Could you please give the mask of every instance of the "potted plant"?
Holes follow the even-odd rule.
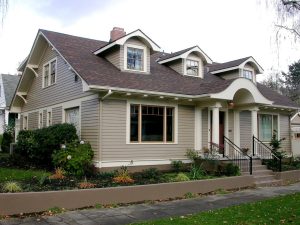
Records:
[[[248,154],[249,148],[243,148],[241,149],[243,154],[244,155],[248,155],[247,152]]]

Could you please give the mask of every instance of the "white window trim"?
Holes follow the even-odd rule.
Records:
[[[278,119],[277,123],[278,129],[277,133],[278,137],[278,139],[279,141],[281,137],[280,134],[280,115],[279,113],[269,112],[271,113],[267,112],[259,112],[257,116],[259,118],[259,115],[263,115],[261,114],[268,115],[276,115]],[[258,119],[257,125],[258,137],[259,139],[259,120]],[[264,143],[269,143],[271,142],[261,141]],[[273,117],[272,119],[272,124],[273,122]],[[273,127],[273,124],[272,125]]]
[[[55,84],[56,84],[57,79],[57,57],[56,57],[52,59],[51,60],[44,64],[43,63],[42,82],[42,88],[46,88],[51,86]],[[55,62],[56,60],[55,65],[56,63],[55,68],[55,82],[52,84],[50,84],[51,80],[51,73],[50,75],[51,68],[51,64],[54,60]],[[45,69],[43,68],[48,65],[49,67],[48,82],[48,86],[45,86],[44,80],[45,74]]]
[[[53,120],[52,109],[48,109],[47,112],[46,120],[47,118],[46,125],[47,127],[51,126],[53,124]],[[51,123],[49,123],[49,112],[51,115]]]
[[[127,106],[126,125],[126,144],[139,145],[171,145],[178,144],[178,105],[176,104],[163,103],[154,101],[148,101],[128,100],[127,102]],[[174,107],[174,132],[174,141],[172,142],[139,142],[141,143],[135,142],[131,142],[130,139],[130,106],[133,104],[137,104],[153,106],[157,106]]]
[[[73,103],[67,103],[62,106],[62,121],[63,123],[67,123],[66,109],[67,110],[75,108],[78,108],[79,110],[79,132],[80,136],[79,134],[79,139],[81,139],[81,101],[80,101]]]
[[[125,44],[124,47],[124,70],[127,71],[131,71],[145,73],[147,72],[147,47],[139,45],[129,44]],[[129,69],[127,67],[127,50],[128,46],[130,48],[134,48],[143,50],[143,70],[139,70]]]

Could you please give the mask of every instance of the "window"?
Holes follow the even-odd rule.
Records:
[[[52,85],[56,83],[56,59],[55,59],[44,65],[43,78],[43,86],[44,88]]]
[[[249,79],[249,80],[253,80],[253,71],[247,70],[243,70],[243,77]]]
[[[277,115],[261,114],[260,114],[258,118],[259,122],[258,124],[259,128],[259,138],[261,141],[268,142],[271,140],[273,135],[279,135],[277,134],[278,130],[278,117]],[[277,137],[278,139],[278,136]]]
[[[174,142],[174,108],[172,107],[158,106],[138,105],[135,104],[130,106],[130,141],[133,142]]]
[[[52,124],[52,114],[53,113],[49,112],[47,114],[47,126],[51,126]]]
[[[42,128],[43,126],[43,114],[41,113],[39,113],[39,128]]]
[[[28,118],[29,117],[25,116],[23,118],[23,130],[27,130],[28,128]]]
[[[186,71],[187,75],[198,76],[199,67],[199,63],[198,61],[190,60],[186,60]]]
[[[127,69],[143,71],[144,69],[144,50],[142,49],[137,48],[127,47]]]
[[[79,107],[75,107],[77,108],[66,109],[65,112],[66,118],[66,122],[74,125],[77,131],[77,135],[80,136],[80,130],[79,117],[80,119],[79,114]]]

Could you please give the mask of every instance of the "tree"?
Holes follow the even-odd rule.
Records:
[[[291,100],[299,104],[300,106],[300,60],[296,62],[290,65],[289,64],[289,69],[288,73],[283,73],[283,75],[285,87],[287,91],[287,96],[291,98]]]
[[[0,0],[0,14],[2,25],[3,23],[3,21],[8,9],[8,2],[10,1],[6,0]]]

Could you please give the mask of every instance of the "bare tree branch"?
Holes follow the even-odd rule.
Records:
[[[300,37],[300,32],[297,30],[293,28],[290,28],[286,26],[280,25],[274,25],[277,27],[281,29],[284,29],[292,33],[297,36],[298,36],[299,39]]]
[[[9,3],[9,0],[0,0],[0,13],[1,21],[2,25],[7,12]]]

